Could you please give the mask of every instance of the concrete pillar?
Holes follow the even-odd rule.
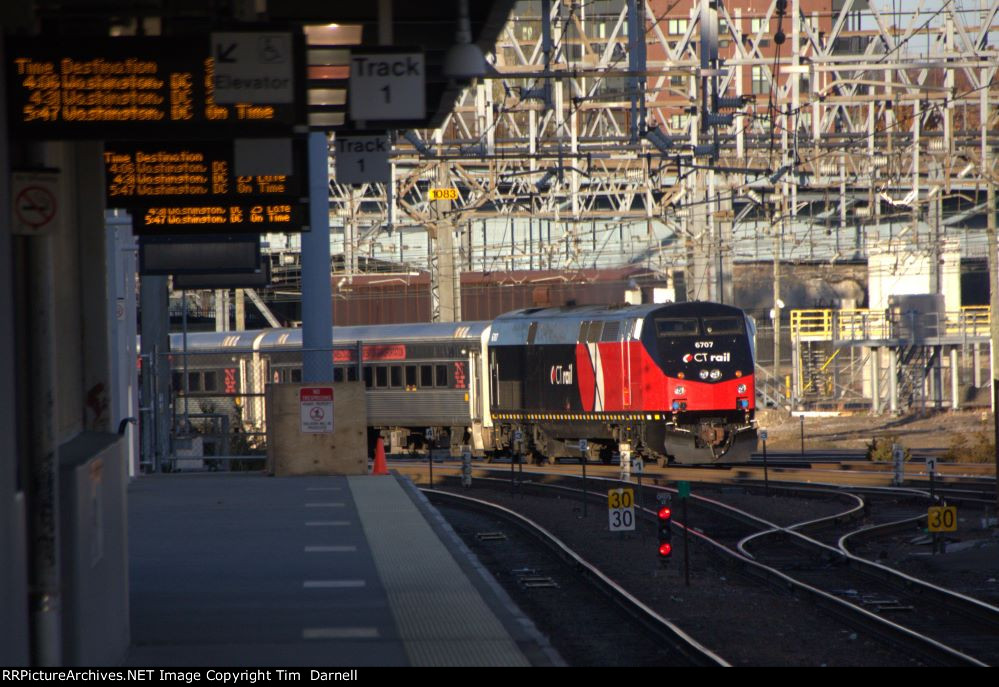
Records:
[[[111,429],[116,432],[125,418],[139,419],[139,402],[137,361],[137,305],[134,285],[137,268],[136,245],[129,216],[123,212],[117,212],[109,221],[107,229],[107,256],[109,290],[108,309],[112,332],[110,341],[111,377]],[[128,423],[125,428],[126,436],[126,462],[129,478],[139,474],[140,450],[138,424]]]
[[[159,470],[163,460],[169,455],[170,411],[170,373],[168,361],[169,347],[169,328],[167,276],[141,276],[140,281],[142,362],[143,368],[141,391],[140,426],[142,447],[141,454],[141,464],[151,471]]]
[[[310,231],[302,234],[302,305],[303,381],[307,383],[327,383],[333,381],[332,346],[332,306],[330,260],[328,161],[329,154],[326,133],[314,132],[309,134]]]
[[[958,362],[958,351],[957,347],[952,347],[950,353],[951,390],[951,394],[952,400],[951,405],[951,409],[956,411],[960,409],[960,400],[959,396],[960,390],[960,372]]]
[[[19,413],[15,386],[17,363],[15,348],[14,275],[15,265],[10,223],[4,220],[0,225],[0,562],[0,666],[27,666],[29,661],[27,556],[24,489],[27,476],[23,468],[19,469],[16,439]],[[0,177],[0,207],[11,208],[8,171],[11,167],[7,136],[0,136],[0,168],[5,172]],[[0,108],[0,131],[6,131],[6,108]],[[0,92],[5,92],[4,75],[0,69]]]

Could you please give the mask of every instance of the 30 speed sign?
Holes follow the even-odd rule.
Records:
[[[635,529],[634,498],[634,490],[630,488],[620,488],[608,490],[609,527],[610,531],[630,531]]]
[[[929,532],[952,532],[957,530],[957,524],[956,507],[952,506],[937,506],[928,508],[927,518],[928,528]]]

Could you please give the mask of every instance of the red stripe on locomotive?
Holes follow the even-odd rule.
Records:
[[[672,403],[675,399],[686,403],[686,411],[709,410],[742,410],[755,408],[754,375],[748,374],[719,382],[708,382],[667,376],[653,360],[644,346],[637,341],[590,344],[600,348],[595,364],[586,343],[576,345],[576,359],[580,400],[584,412],[604,411],[609,412],[672,412]],[[740,408],[738,402],[741,398],[749,402],[747,408]],[[746,392],[740,393],[736,390],[740,384],[745,384]],[[674,394],[677,386],[684,387],[684,394]]]

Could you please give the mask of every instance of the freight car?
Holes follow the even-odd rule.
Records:
[[[367,387],[368,418],[372,436],[385,436],[392,452],[448,446],[455,455],[467,444],[475,455],[489,459],[510,449],[534,459],[583,458],[609,462],[614,452],[627,448],[649,460],[690,464],[746,461],[756,445],[753,322],[740,309],[720,304],[695,302],[660,305],[531,308],[506,314],[493,321],[333,328],[334,381],[363,379]],[[301,331],[291,328],[238,333],[188,334],[186,355],[181,355],[182,336],[171,336],[175,391],[186,383],[188,395],[210,394],[209,381],[235,400],[243,427],[260,430],[264,421],[262,387],[267,382],[301,382]],[[579,439],[589,440],[585,456],[580,454]]]

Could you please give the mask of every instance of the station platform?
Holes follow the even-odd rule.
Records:
[[[129,486],[129,553],[131,641],[128,666],[310,666],[340,670],[368,666],[532,666],[561,664],[557,655],[489,574],[484,572],[444,520],[411,483],[397,476],[319,477],[270,477],[256,474],[225,473],[144,476]]]

